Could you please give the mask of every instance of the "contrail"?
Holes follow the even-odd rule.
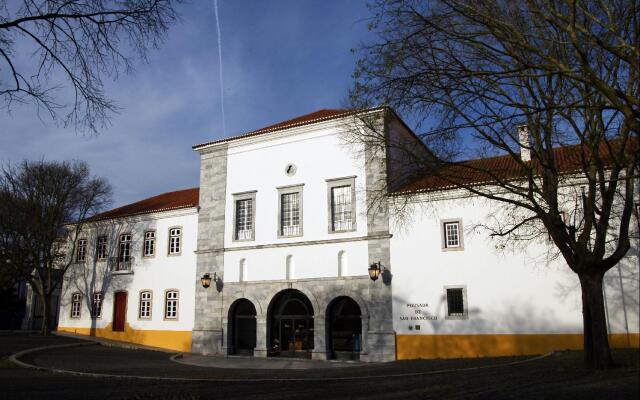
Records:
[[[218,1],[214,0],[214,7],[216,24],[217,32],[218,54],[219,60],[219,75],[220,91],[221,99],[220,97],[222,118],[223,132],[224,136],[226,136],[226,123],[225,119],[224,98],[223,75],[222,49],[221,32],[220,27],[218,7]]]

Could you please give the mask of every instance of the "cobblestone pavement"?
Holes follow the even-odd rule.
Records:
[[[180,364],[170,361],[168,353],[95,345],[47,350],[25,356],[20,360],[38,365],[69,370],[111,374],[210,379],[246,379],[238,381],[171,381],[77,376],[20,368],[4,358],[0,361],[0,383],[2,398],[129,399],[195,399],[222,398],[226,400],[251,398],[270,399],[428,399],[433,398],[462,399],[490,399],[515,398],[519,400],[549,398],[572,399],[637,399],[639,391],[639,370],[638,351],[615,352],[615,358],[622,366],[614,370],[601,372],[586,371],[581,368],[580,353],[566,353],[520,364],[487,368],[433,373],[437,371],[502,364],[518,360],[514,359],[433,360],[399,362],[338,368],[299,370],[278,369],[274,370],[211,368]],[[0,335],[0,350],[4,355],[28,348],[46,345],[73,343],[73,338],[42,338],[36,335]],[[278,381],[273,378],[295,378],[290,381]],[[342,380],[345,376],[353,379]]]

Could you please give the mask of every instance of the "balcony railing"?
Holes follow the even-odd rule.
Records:
[[[132,273],[132,266],[134,261],[134,257],[130,256],[120,256],[116,257],[109,257],[111,271],[119,273]]]

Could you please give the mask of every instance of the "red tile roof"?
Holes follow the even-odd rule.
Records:
[[[199,148],[214,144],[227,142],[248,137],[256,136],[285,129],[326,121],[354,114],[359,111],[348,109],[322,109],[317,111],[284,121],[256,130],[230,137],[217,140],[196,145],[192,147],[195,150]],[[375,110],[375,108],[367,111]]]
[[[480,185],[494,182],[498,179],[505,180],[512,180],[526,176],[527,170],[510,155],[499,156],[465,161],[444,167],[438,175],[424,175],[405,185],[400,186],[390,194],[394,195],[450,189],[467,185]],[[558,171],[565,173],[576,172],[582,169],[583,162],[582,157],[589,158],[589,152],[587,148],[581,145],[573,145],[555,148],[554,153]],[[601,143],[599,150],[600,156],[605,163],[611,163],[612,159],[610,151],[606,143]],[[638,142],[634,141],[628,147],[630,154],[638,150]],[[536,171],[541,169],[540,164],[535,158],[532,162]],[[610,146],[615,149],[618,145],[618,141],[609,141]]]
[[[131,216],[156,212],[173,210],[198,206],[199,202],[199,188],[192,188],[177,191],[169,192],[155,196],[133,203],[101,213],[89,218],[89,221],[96,221]]]

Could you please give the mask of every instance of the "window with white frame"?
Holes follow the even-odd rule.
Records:
[[[278,188],[279,198],[279,230],[278,237],[298,236],[302,234],[302,185],[297,185]]]
[[[96,259],[98,260],[102,260],[106,259],[108,255],[108,251],[107,236],[100,236],[97,238],[96,247]]]
[[[150,257],[154,256],[155,252],[155,248],[156,232],[154,231],[147,231],[144,233],[143,256],[146,257]]]
[[[101,316],[102,305],[103,299],[103,293],[99,292],[97,292],[93,294],[92,302],[91,315],[94,318],[100,318]]]
[[[177,291],[171,290],[166,292],[165,301],[165,319],[177,319],[178,315],[178,308],[179,292]]]
[[[454,220],[445,220],[441,222],[442,232],[442,250],[463,250],[462,229],[462,222],[458,219]]]
[[[131,255],[131,245],[132,235],[127,233],[128,234],[121,234],[119,238],[118,249],[118,261],[122,262],[126,262],[130,261]]]
[[[237,241],[252,240],[254,239],[255,223],[255,192],[248,192],[234,195],[234,231],[233,240]]]
[[[171,228],[169,231],[169,255],[175,255],[180,254],[181,250],[181,236],[182,228]]]
[[[152,306],[152,291],[140,291],[139,308],[139,319],[147,319],[151,318]]]
[[[79,262],[85,262],[86,260],[87,244],[87,240],[85,239],[78,239],[77,243],[76,256],[76,261]]]
[[[71,310],[71,318],[80,318],[81,316],[81,301],[82,295],[79,293],[73,293],[72,295]]]
[[[356,228],[355,189],[355,177],[344,178],[327,180],[328,186],[328,203],[329,225],[329,233],[337,232],[354,231]]]
[[[447,310],[446,319],[466,319],[468,314],[467,313],[467,308],[466,289],[464,286],[454,287],[445,287],[445,289]]]

